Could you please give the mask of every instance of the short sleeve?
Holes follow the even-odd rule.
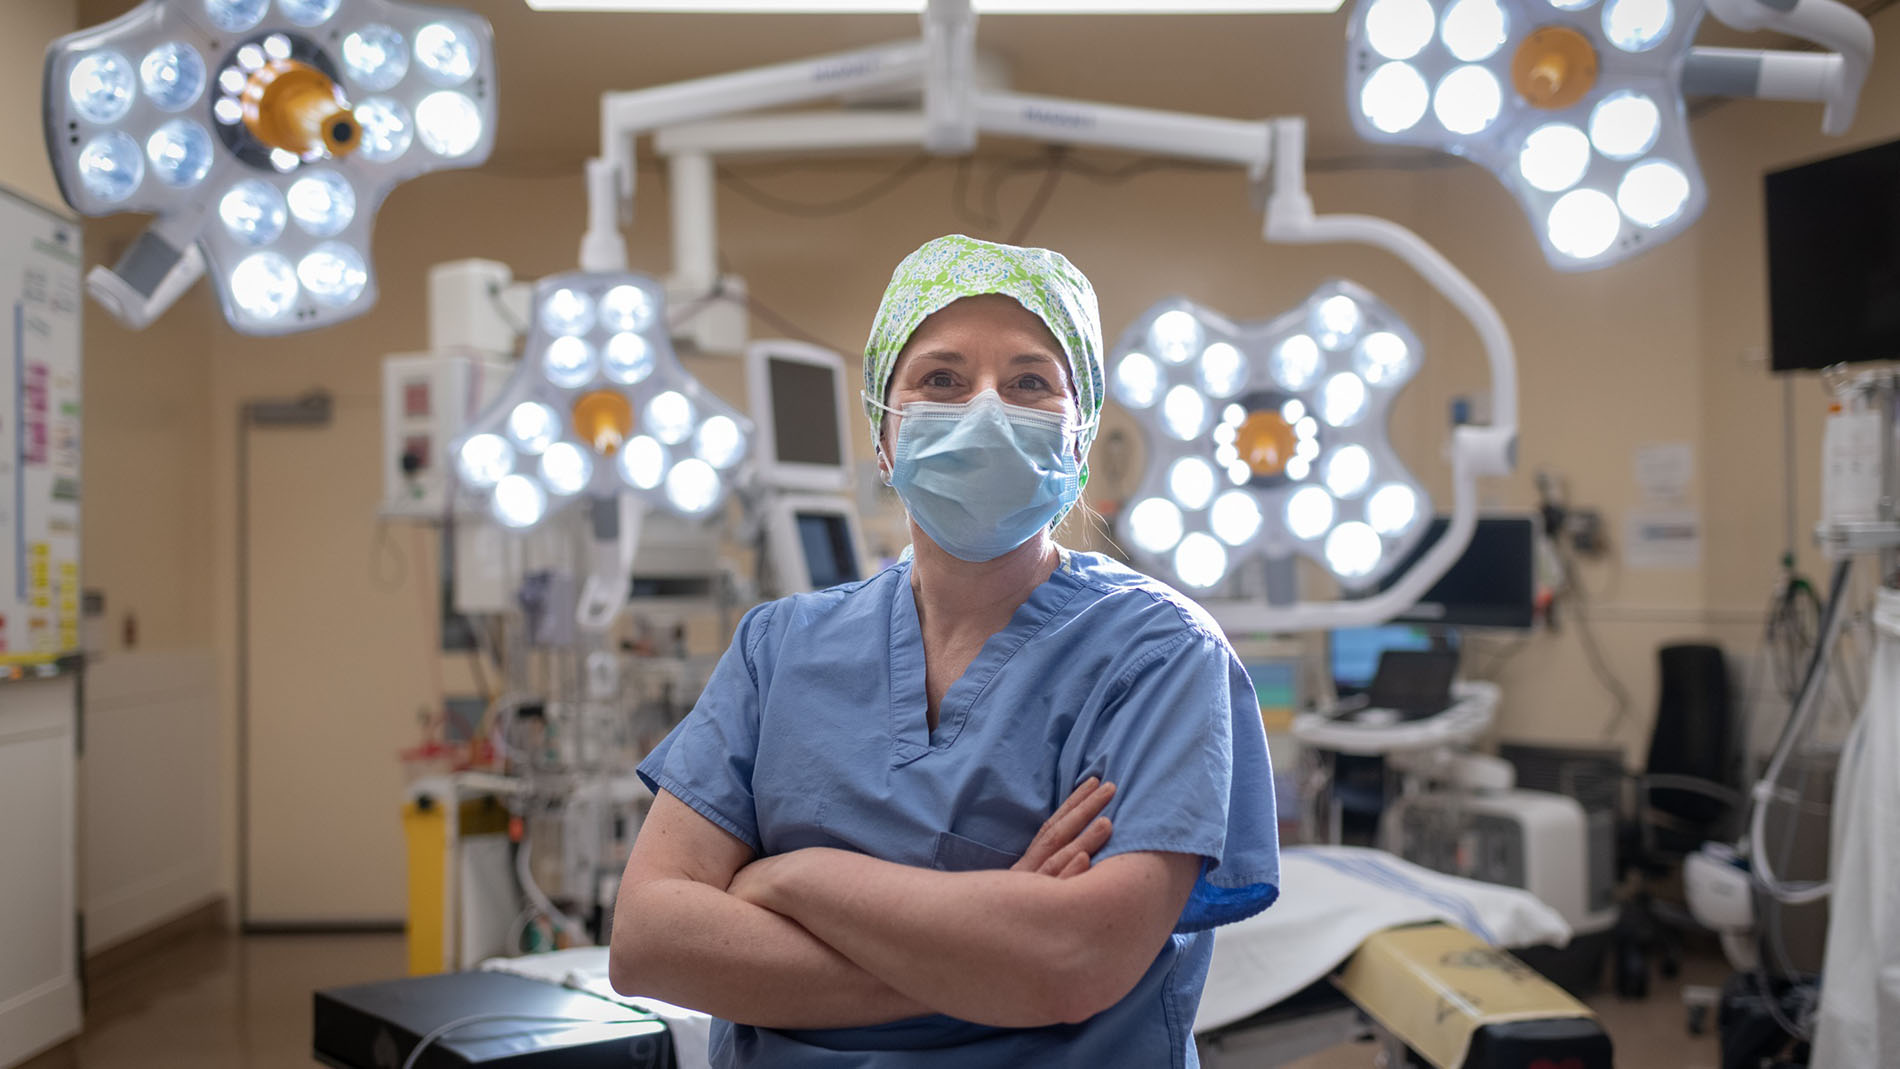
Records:
[[[758,852],[762,851],[753,788],[753,772],[760,741],[760,691],[755,654],[769,627],[772,602],[749,610],[740,622],[731,645],[721,657],[694,708],[639,765],[636,773],[655,794],[663,789]]]
[[[1098,860],[1126,852],[1155,851],[1195,854],[1203,858],[1202,871],[1175,931],[1198,931],[1241,920],[1268,907],[1278,895],[1279,856],[1272,772],[1254,690],[1244,669],[1225,642],[1197,630],[1143,655],[1107,693],[1107,704],[1085,726],[1083,775],[1098,774],[1118,787],[1108,813],[1115,826]]]

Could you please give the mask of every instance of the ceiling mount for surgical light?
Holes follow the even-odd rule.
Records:
[[[492,33],[485,20],[462,11],[396,0],[147,0],[117,19],[58,39],[47,49],[44,118],[48,149],[63,196],[77,213],[93,217],[133,211],[159,216],[113,269],[93,268],[88,290],[131,327],[148,325],[209,267],[228,323],[245,334],[273,335],[317,328],[361,314],[375,304],[376,287],[369,249],[375,211],[395,185],[429,171],[477,166],[487,158],[494,140],[495,76]]]
[[[1468,157],[1492,171],[1519,199],[1552,266],[1581,271],[1616,263],[1680,233],[1699,217],[1708,196],[1691,141],[1684,92],[1826,101],[1828,133],[1845,132],[1871,57],[1872,37],[1864,19],[1833,0],[1560,0],[1361,0],[1348,21],[1348,94],[1355,128],[1370,140],[1429,147]],[[1813,40],[1836,53],[1770,52],[1696,48],[1693,41],[1705,11],[1738,29],[1775,29]]]
[[[754,430],[748,418],[703,387],[677,360],[667,334],[662,287],[635,274],[577,272],[544,278],[536,287],[533,326],[524,342],[523,359],[496,401],[469,423],[467,432],[452,444],[456,472],[463,487],[484,499],[491,517],[511,528],[530,528],[579,498],[606,501],[629,495],[643,503],[690,519],[707,516],[728,497]]]
[[[1133,412],[1148,441],[1148,465],[1122,521],[1122,533],[1143,564],[1193,593],[1222,584],[1250,559],[1282,560],[1303,555],[1332,571],[1348,589],[1362,589],[1388,574],[1422,532],[1418,518],[1431,513],[1426,494],[1385,439],[1388,407],[1423,359],[1417,336],[1389,307],[1355,283],[1334,280],[1318,288],[1301,306],[1265,323],[1239,324],[1182,299],[1158,303],[1129,327],[1111,355],[1111,393]],[[1211,379],[1223,387],[1217,397],[1206,388]]]

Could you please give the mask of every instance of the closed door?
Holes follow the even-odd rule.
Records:
[[[379,529],[381,416],[375,395],[338,396],[330,424],[320,427],[253,426],[248,429],[249,675],[246,805],[247,922],[254,925],[398,923],[404,916],[405,864],[400,818],[404,779],[398,753],[419,741],[418,714],[432,706],[440,662],[434,652],[434,532],[404,523]]]

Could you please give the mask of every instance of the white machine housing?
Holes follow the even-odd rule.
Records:
[[[450,442],[503,385],[512,367],[505,357],[473,350],[448,353],[396,354],[385,358],[383,368],[384,445],[382,459],[386,489],[381,513],[386,517],[441,519],[449,508],[453,480],[449,465]]]
[[[1558,911],[1577,935],[1593,934],[1612,927],[1618,915],[1613,896],[1614,857],[1592,847],[1585,811],[1576,800],[1556,793],[1515,789],[1492,792],[1426,792],[1403,797],[1388,807],[1382,832],[1386,848],[1410,861],[1445,873],[1528,890]]]

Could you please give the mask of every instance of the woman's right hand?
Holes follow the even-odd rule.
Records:
[[[1112,821],[1100,815],[1115,793],[1115,785],[1090,777],[1081,784],[1042,826],[1025,852],[1011,870],[1064,878],[1075,876],[1087,871],[1094,855],[1108,842],[1112,829]]]

